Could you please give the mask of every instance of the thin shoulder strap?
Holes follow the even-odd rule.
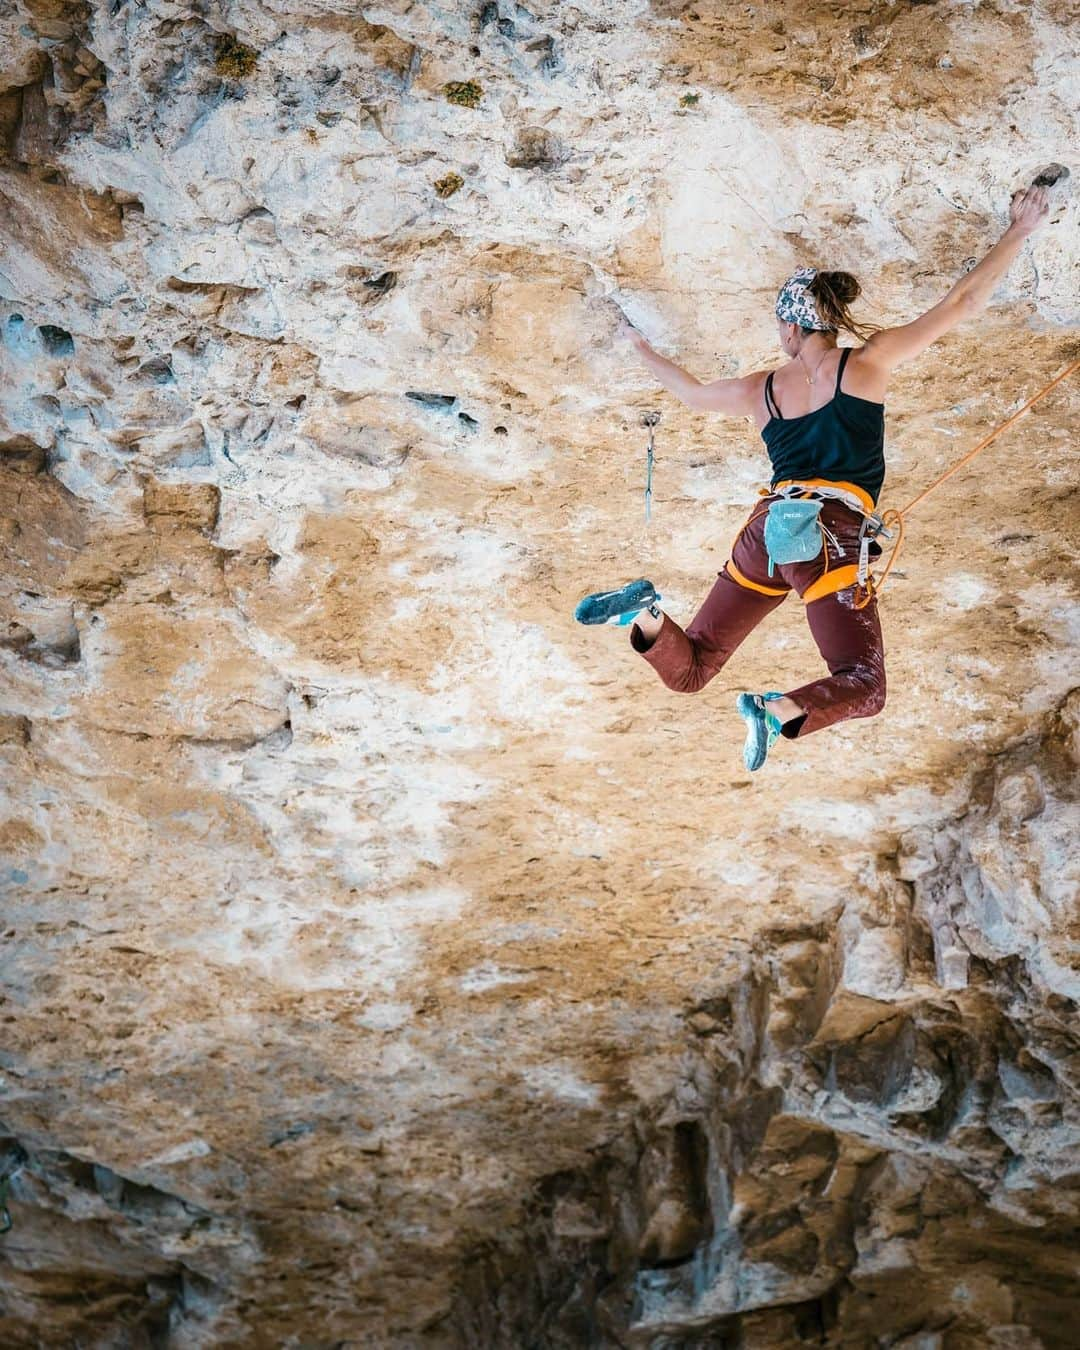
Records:
[[[769,372],[766,379],[765,386],[765,398],[767,411],[776,418],[782,420],[780,412],[773,393],[773,380],[774,372]]]
[[[841,392],[841,381],[846,363],[853,349],[848,347],[842,350],[841,357],[839,363],[835,389],[835,393]]]

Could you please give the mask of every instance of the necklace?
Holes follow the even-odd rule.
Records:
[[[825,358],[830,353],[828,348],[822,355],[815,367],[812,375],[808,374],[805,376],[807,385],[811,385],[815,382],[817,374]],[[799,357],[801,364],[802,362],[801,353]],[[805,362],[804,367],[805,370]]]

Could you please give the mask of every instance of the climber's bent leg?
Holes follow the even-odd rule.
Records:
[[[739,584],[722,572],[700,610],[685,631],[665,614],[661,616],[658,630],[652,636],[653,625],[643,628],[640,620],[630,629],[631,644],[653,667],[665,685],[676,692],[692,693],[700,690],[717,674],[744,639],[785,597],[786,591],[767,595]]]
[[[807,604],[806,615],[813,637],[830,671],[830,676],[790,691],[786,697],[805,712],[805,716],[784,722],[782,734],[789,738],[804,736],[843,720],[874,716],[884,708],[886,689],[883,639],[875,599],[861,610],[854,608],[852,587]]]

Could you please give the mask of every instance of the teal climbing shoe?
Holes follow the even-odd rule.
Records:
[[[654,605],[662,598],[655,590],[651,581],[640,579],[629,583],[618,590],[588,595],[577,605],[574,616],[577,621],[584,624],[608,624],[625,625],[631,623],[640,612]]]
[[[781,693],[773,691],[758,695],[742,692],[737,698],[737,710],[747,723],[747,732],[743,752],[744,765],[748,771],[755,772],[765,764],[768,753],[781,733],[781,722],[765,707],[768,701],[783,697]]]

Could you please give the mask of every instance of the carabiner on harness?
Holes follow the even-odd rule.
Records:
[[[874,587],[869,576],[869,559],[871,543],[876,542],[879,537],[891,541],[894,535],[894,531],[885,526],[882,517],[876,513],[868,513],[863,516],[860,526],[859,539],[859,551],[857,575],[857,587],[865,597],[863,605],[873,596]],[[878,553],[882,552],[879,546]]]

